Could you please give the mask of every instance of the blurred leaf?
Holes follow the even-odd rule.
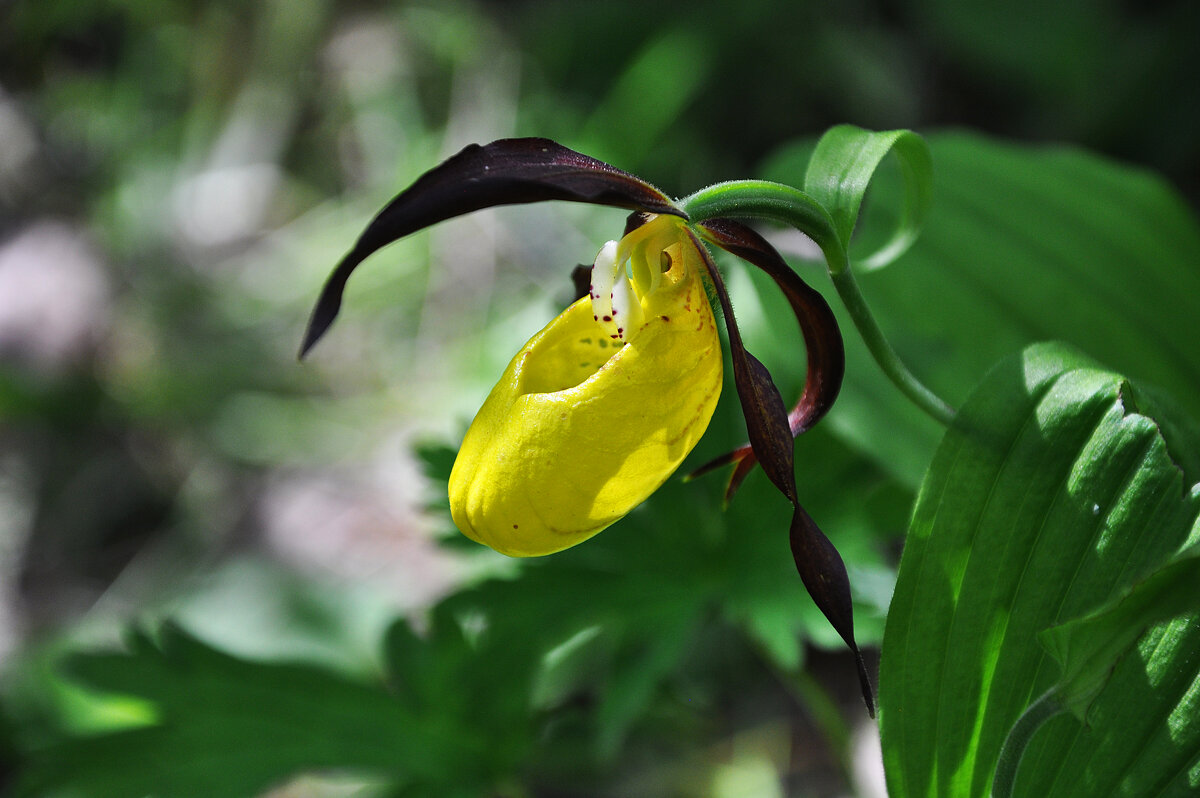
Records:
[[[389,659],[399,667],[394,687],[355,681],[317,666],[249,661],[225,654],[170,626],[163,629],[157,642],[142,634],[133,637],[129,652],[76,654],[69,663],[71,672],[92,689],[140,698],[154,706],[156,722],[94,735],[65,737],[27,754],[27,765],[18,782],[17,795],[128,796],[250,796],[303,770],[333,768],[370,773],[443,789],[481,789],[513,767],[524,747],[525,706],[514,707],[513,673],[487,652],[475,650],[459,628],[443,617],[436,622],[430,640],[420,640],[399,623],[388,638]],[[496,682],[507,680],[509,689],[496,691]],[[529,663],[514,662],[518,670],[530,671]],[[515,652],[507,641],[495,650]]]
[[[631,729],[643,719],[667,683],[696,666],[686,659],[697,634],[720,616],[736,625],[775,668],[791,672],[800,666],[805,641],[834,649],[842,644],[796,578],[786,531],[791,508],[762,474],[752,475],[726,511],[721,511],[721,485],[718,479],[670,480],[650,500],[601,535],[554,556],[523,561],[517,578],[489,580],[445,600],[443,608],[459,617],[476,617],[489,634],[549,653],[562,645],[585,653],[546,656],[539,681],[542,699],[562,701],[586,695],[590,709],[585,713],[593,755],[603,760],[615,754]],[[856,593],[856,633],[865,645],[877,643],[892,576],[878,541],[879,525],[899,529],[908,511],[910,495],[834,438],[817,430],[805,435],[797,447],[799,492],[811,511],[831,532],[855,577],[862,573],[864,585],[883,584],[864,594]],[[728,440],[745,435],[733,401],[723,402],[713,426]],[[704,443],[706,448],[724,445],[718,440]]]
[[[859,280],[876,317],[898,353],[930,388],[957,406],[993,363],[1039,340],[1064,340],[1104,364],[1146,385],[1167,389],[1193,418],[1200,418],[1200,347],[1200,319],[1192,298],[1200,294],[1200,227],[1186,205],[1160,178],[1077,150],[1014,146],[962,132],[929,135],[934,167],[934,202],[919,240],[889,268],[861,275]],[[909,484],[918,484],[942,431],[902,398],[878,370],[834,299],[846,336],[847,372],[837,406],[827,421],[844,437]],[[861,239],[881,242],[895,226],[891,213],[902,206],[899,181],[878,180],[867,205]],[[811,145],[801,145],[782,151],[763,168],[763,176],[793,183],[804,174]]]
[[[625,168],[635,170],[641,167],[646,155],[666,133],[676,127],[680,115],[706,87],[714,56],[703,37],[688,29],[667,27],[655,35],[632,56],[603,98],[593,110],[580,135],[584,141],[595,144],[604,158],[625,164]],[[637,130],[637,136],[612,136],[613,129]]]
[[[557,671],[546,677],[556,682],[555,697],[585,694],[595,702],[591,736],[594,756],[612,757],[628,729],[651,700],[660,681],[678,666],[680,653],[711,597],[710,576],[696,561],[694,552],[671,556],[671,532],[648,535],[644,524],[629,525],[630,517],[653,522],[646,512],[635,511],[625,521],[584,545],[525,564],[516,579],[492,579],[449,598],[441,606],[457,617],[474,618],[495,639],[508,640],[510,646],[531,647],[545,654],[592,628],[600,628],[606,653],[601,662],[580,662],[569,657],[563,664],[548,659],[543,666]],[[682,524],[695,521],[705,503],[693,509],[676,508]],[[621,536],[605,541],[618,527],[639,537],[637,541]],[[512,692],[512,685],[496,684],[496,689]],[[520,698],[528,701],[528,690]]]
[[[1090,612],[1144,576],[1196,536],[1200,496],[1184,491],[1195,481],[1171,458],[1156,421],[1131,408],[1129,383],[1061,345],[1039,345],[995,368],[963,407],[938,451],[917,501],[885,632],[880,679],[881,728],[890,794],[895,797],[934,795],[985,796],[1004,736],[1028,703],[1055,682],[1059,672],[1037,641],[1037,634],[1051,625]],[[1018,795],[1181,795],[1195,792],[1196,774],[1187,770],[1200,752],[1200,726],[1195,709],[1200,681],[1200,624],[1181,622],[1157,628],[1117,668],[1093,708],[1091,734],[1071,718],[1055,719],[1034,738],[1019,773]]]

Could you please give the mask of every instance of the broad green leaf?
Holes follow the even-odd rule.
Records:
[[[859,282],[875,316],[900,356],[923,382],[953,405],[959,405],[993,364],[1036,341],[1061,340],[1145,386],[1157,386],[1172,394],[1192,418],[1200,419],[1200,326],[1194,299],[1200,292],[1200,229],[1192,212],[1170,187],[1154,175],[1068,147],[1020,146],[957,132],[927,135],[933,161],[933,203],[918,240],[890,267],[860,275]],[[823,280],[815,282],[829,297],[845,333],[847,368],[842,394],[827,421],[844,438],[915,488],[940,439],[941,429],[897,393],[872,360]],[[867,245],[885,241],[904,202],[900,180],[890,179],[886,159],[874,180],[857,236]],[[812,144],[785,149],[762,169],[764,177],[794,184],[806,171]]]
[[[886,627],[881,659],[880,702],[885,764],[891,796],[986,796],[1000,747],[1017,716],[1058,679],[1059,669],[1037,641],[1040,631],[1098,608],[1146,575],[1200,533],[1195,525],[1200,502],[1184,488],[1192,484],[1172,457],[1155,421],[1139,412],[1129,383],[1061,345],[1040,345],[1005,361],[991,372],[963,407],[939,448],[918,497]],[[1136,656],[1124,657],[1093,707],[1091,733],[1071,717],[1054,718],[1034,738],[1019,773],[1017,795],[1051,796],[1184,795],[1196,790],[1198,773],[1188,771],[1200,753],[1200,625],[1185,620],[1157,627],[1139,642]]]
[[[1064,671],[1054,687],[1057,699],[1081,721],[1087,723],[1090,704],[1106,685],[1116,665],[1152,625],[1180,616],[1200,612],[1200,546],[1191,546],[1124,594],[1101,609],[1041,632],[1040,640]]]

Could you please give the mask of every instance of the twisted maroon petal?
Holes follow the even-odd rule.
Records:
[[[855,656],[862,694],[870,714],[874,716],[874,692],[861,652],[856,643],[853,628],[853,608],[848,573],[837,549],[799,503],[795,479],[793,426],[783,401],[766,367],[745,349],[721,274],[705,248],[693,235],[694,242],[702,254],[727,326],[736,388],[745,418],[753,456],[761,463],[767,476],[792,504],[793,514],[789,530],[789,540],[795,566],[812,599]],[[802,423],[815,423],[814,414],[818,417],[828,409],[828,404],[818,400],[814,398],[809,404],[803,398],[797,410],[811,406],[819,409],[802,411]],[[721,226],[718,235],[738,246],[744,239],[739,230],[727,235],[729,228]],[[829,403],[836,394],[842,373],[839,369]],[[841,339],[838,335],[836,353],[841,353]],[[774,253],[766,243],[761,245]],[[791,297],[791,288],[784,291]]]
[[[708,240],[763,270],[773,279],[789,301],[800,327],[807,354],[807,372],[805,385],[800,399],[787,416],[792,437],[798,436],[812,427],[826,414],[835,401],[844,376],[845,360],[842,338],[836,319],[822,295],[803,281],[769,243],[750,227],[730,219],[713,219],[700,224],[701,234]],[[731,463],[736,463],[726,489],[725,500],[729,500],[758,461],[754,448],[749,443],[705,464],[690,474],[690,479]]]

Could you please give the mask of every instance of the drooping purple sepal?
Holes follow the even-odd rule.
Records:
[[[794,563],[812,599],[855,656],[863,698],[871,716],[875,713],[874,692],[861,652],[855,640],[853,625],[853,608],[848,573],[836,548],[799,503],[794,470],[794,436],[786,407],[766,367],[745,349],[722,277],[714,262],[693,233],[694,242],[702,254],[727,326],[735,384],[746,422],[752,455],[761,463],[767,476],[794,507],[789,536]],[[720,236],[731,243],[744,240],[753,243],[738,223],[730,221]],[[840,387],[841,375],[839,370],[833,393]],[[836,350],[840,355],[842,341],[838,335]],[[741,256],[740,247],[731,246],[730,250]],[[764,240],[762,247],[774,252]],[[814,412],[824,414],[826,406]]]

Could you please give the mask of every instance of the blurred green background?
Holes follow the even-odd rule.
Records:
[[[677,197],[720,179],[763,176],[835,123],[926,131],[962,127],[1025,143],[1065,142],[1160,172],[1195,207],[1200,200],[1200,8],[1195,2],[877,0],[660,4],[624,2],[115,2],[0,3],[0,646],[10,739],[50,734],[47,664],[62,649],[114,641],[127,622],[169,617],[219,648],[248,656],[300,658],[359,675],[376,671],[380,636],[387,624],[487,575],[510,575],[516,566],[451,538],[441,484],[416,453],[423,446],[435,476],[510,355],[570,297],[569,271],[622,229],[621,211],[552,205],[489,210],[412,237],[372,259],[352,280],[342,320],[304,365],[294,357],[308,312],[326,275],[376,209],[422,172],[468,143],[516,135],[543,135],[637,173]],[[820,687],[839,655],[807,653],[818,676],[770,684],[770,668],[745,662],[710,640],[705,671],[718,672],[721,723],[698,730],[732,795],[767,772],[806,773],[807,795],[878,794],[839,764],[855,723],[853,687],[840,673]],[[807,504],[848,556],[866,642],[877,643],[917,471],[862,453],[862,439],[833,412],[830,432],[813,433]],[[749,334],[789,395],[804,379],[791,345],[772,342],[779,311],[762,310],[742,287]],[[746,619],[772,662],[796,665],[802,656],[757,605]],[[700,456],[740,442],[740,422],[729,393]],[[766,495],[751,481],[741,512],[716,525],[756,524]],[[695,501],[669,486],[654,512],[666,518]],[[285,795],[334,794],[345,786],[301,784]],[[815,618],[808,641],[835,642]],[[681,764],[636,762],[640,775]],[[703,483],[715,514],[720,480]],[[618,537],[655,524],[630,518]],[[772,713],[780,694],[799,708]]]

